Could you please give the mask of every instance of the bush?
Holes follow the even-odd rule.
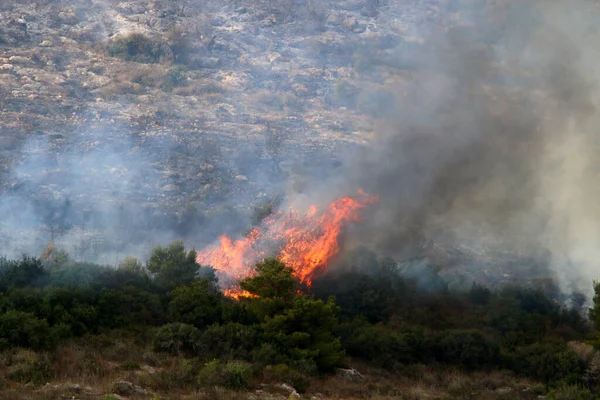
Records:
[[[549,400],[593,400],[598,398],[589,392],[591,391],[576,385],[562,385],[562,386],[549,392],[546,398]]]
[[[19,311],[10,310],[0,316],[0,338],[5,339],[5,344],[9,344],[13,346],[26,347],[37,349],[50,348],[56,344],[55,338],[46,320],[41,320],[37,318],[32,314]]]
[[[206,349],[207,353],[210,357],[232,359],[249,359],[252,350],[258,346],[260,342],[259,332],[256,326],[250,326],[237,323],[230,323],[223,325],[216,324],[209,327],[201,334],[201,342]]]
[[[388,369],[395,368],[397,363],[409,363],[423,361],[428,361],[431,357],[431,349],[433,345],[429,337],[425,334],[401,333],[395,331],[389,328],[380,326],[366,326],[368,327],[357,328],[346,344],[347,349],[350,354],[373,362],[377,365]]]
[[[154,347],[156,351],[167,352],[173,354],[178,354],[182,352],[190,354],[195,354],[199,349],[199,343],[200,331],[192,325],[181,323],[173,323],[162,326],[156,333],[154,339]]]
[[[293,387],[300,393],[305,393],[308,389],[310,385],[310,379],[306,376],[298,371],[285,364],[279,364],[266,367],[263,372],[265,378],[277,382],[284,382],[289,384]]]
[[[517,349],[514,353],[510,354],[508,360],[510,368],[519,373],[549,384],[555,385],[561,382],[572,385],[577,384],[583,378],[586,365],[584,361],[578,357],[576,353],[570,349],[562,342],[556,342],[552,343],[538,343]]]
[[[497,344],[487,339],[481,332],[475,331],[463,331],[451,330],[438,335],[435,340],[435,348],[436,358],[441,361],[451,364],[455,364],[470,369],[475,369],[498,364],[499,348]]]
[[[201,386],[222,386],[229,389],[236,390],[245,390],[251,388],[252,370],[249,364],[237,361],[234,361],[222,364],[216,359],[205,364],[198,376],[198,381]]]
[[[108,44],[106,49],[107,55],[124,59],[128,61],[132,61],[142,63],[155,63],[164,59],[169,60],[173,60],[173,53],[167,44],[157,40],[154,40],[140,33],[131,33],[131,34],[111,39]]]
[[[8,361],[9,365],[9,377],[14,380],[19,382],[36,385],[41,384],[47,381],[51,374],[50,363],[46,355],[42,354],[37,354],[31,351],[18,351],[10,357]]]
[[[212,282],[207,279],[200,279],[188,286],[177,287],[171,294],[172,298],[168,306],[169,317],[174,321],[192,324],[198,327],[204,327],[220,321],[221,312],[221,302],[222,296],[217,288]]]

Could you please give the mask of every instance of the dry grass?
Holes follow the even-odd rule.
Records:
[[[23,350],[15,350],[0,354],[0,398],[9,400],[28,398],[34,400],[68,398],[72,395],[80,399],[101,399],[104,394],[110,393],[115,381],[124,380],[140,386],[148,391],[161,394],[163,399],[204,399],[208,400],[237,399],[247,399],[250,394],[217,388],[198,390],[196,386],[197,365],[194,361],[155,353],[147,346],[128,336],[100,337],[77,340],[59,348],[51,355]],[[315,396],[321,400],[396,399],[418,400],[429,399],[480,399],[484,400],[533,399],[544,392],[543,387],[533,382],[515,377],[512,373],[503,371],[467,373],[455,368],[436,366],[414,365],[401,367],[395,373],[353,361],[352,365],[362,373],[363,379],[353,380],[336,376],[311,379],[305,398]],[[30,366],[43,365],[48,362],[49,369],[47,380],[29,386],[25,380],[14,379],[20,369],[26,378],[28,373],[34,374]],[[580,345],[573,345],[580,357],[597,357],[588,348]],[[264,398],[265,395],[254,394],[257,399]]]

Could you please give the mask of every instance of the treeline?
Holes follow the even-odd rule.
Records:
[[[237,301],[224,296],[220,290],[213,269],[195,263],[195,251],[186,251],[182,242],[175,242],[168,246],[156,248],[145,265],[130,257],[115,268],[71,261],[65,252],[49,247],[40,258],[24,258],[18,262],[0,258],[0,350],[7,351],[17,346],[51,353],[58,346],[80,337],[92,338],[120,331],[140,332],[140,338],[148,341],[156,352],[168,353],[190,361],[184,385],[221,385],[236,389],[251,389],[255,377],[268,371],[293,384],[298,391],[306,390],[310,376],[326,374],[338,367],[348,366],[354,357],[393,371],[405,373],[411,364],[453,365],[468,370],[488,370],[507,369],[552,386],[565,384],[578,386],[586,393],[596,393],[600,387],[600,361],[592,347],[584,342],[594,338],[590,320],[580,310],[563,307],[540,290],[521,287],[508,287],[496,292],[475,284],[468,293],[452,293],[433,269],[422,270],[411,279],[390,261],[377,261],[367,269],[339,268],[317,279],[308,291],[295,279],[290,268],[272,258],[257,264],[255,276],[240,281],[241,288],[254,295]],[[591,314],[593,322],[599,318],[594,306]],[[600,303],[597,295],[593,303]]]

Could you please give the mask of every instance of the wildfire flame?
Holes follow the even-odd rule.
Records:
[[[348,221],[360,222],[359,210],[377,202],[377,198],[359,190],[359,198],[345,197],[335,200],[322,210],[315,206],[311,206],[306,213],[302,215],[292,209],[287,213],[276,213],[266,218],[259,227],[255,228],[245,237],[234,241],[226,235],[220,236],[220,245],[198,252],[197,263],[204,265],[209,265],[233,282],[226,282],[230,287],[224,291],[225,295],[236,298],[252,296],[235,285],[237,281],[252,275],[254,265],[260,260],[270,256],[275,256],[288,266],[292,267],[297,278],[308,286],[311,286],[313,276],[327,267],[331,261],[340,251],[339,237],[343,227]]]

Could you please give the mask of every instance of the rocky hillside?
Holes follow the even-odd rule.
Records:
[[[3,194],[0,207],[7,214],[21,214],[16,220],[3,221],[5,251],[12,254],[38,249],[51,239],[59,242],[65,233],[78,229],[64,244],[71,252],[104,245],[107,231],[159,230],[185,236],[194,227],[182,226],[197,220],[217,222],[203,226],[204,239],[211,240],[223,230],[238,231],[248,210],[273,196],[304,191],[314,177],[342,171],[345,165],[335,157],[346,147],[363,144],[374,134],[378,120],[389,113],[399,84],[410,81],[412,63],[423,40],[416,33],[463,21],[449,2],[376,0],[322,1],[142,1],[81,0],[66,1],[7,1],[0,5],[0,179]],[[128,218],[116,217],[118,211],[126,209]],[[90,234],[85,244],[78,239]]]

